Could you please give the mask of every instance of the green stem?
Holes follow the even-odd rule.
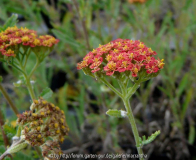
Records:
[[[8,94],[1,84],[0,85],[0,89],[5,98],[12,109],[16,115],[19,114],[19,113],[16,107],[12,101]]]
[[[124,104],[126,109],[128,118],[131,125],[135,140],[138,153],[141,157],[140,156],[140,160],[143,160],[143,152],[141,147],[138,146],[140,146],[139,135],[135,121],[129,101],[130,97],[134,94],[139,87],[140,86],[139,83],[135,83],[128,91],[127,88],[127,83],[128,83],[127,81],[124,85],[120,80],[118,82],[120,86],[122,93],[122,94],[116,89],[106,80],[104,78],[100,78],[100,80],[104,83],[111,89],[119,96],[120,96],[123,101]]]
[[[139,140],[139,135],[135,121],[134,116],[132,112],[131,105],[130,107],[129,99],[122,98],[123,101],[126,109],[128,118],[131,125],[135,140],[137,148],[137,150],[139,155],[143,156],[143,152],[141,147],[138,147],[140,143]],[[141,156],[140,160],[144,160],[143,159]]]
[[[39,64],[39,60],[36,55],[36,63],[32,70],[31,71],[28,77],[31,78],[33,74],[39,65],[40,63]]]
[[[31,84],[30,81],[31,78],[33,74],[39,65],[40,63],[39,64],[39,60],[36,55],[36,64],[35,65],[28,76],[25,76],[24,74],[26,81],[26,85],[29,92],[32,100],[36,99],[36,97]]]
[[[119,85],[121,89],[123,95],[127,95],[125,94],[127,93],[125,85],[122,85],[124,84],[119,81],[121,80],[118,80]]]
[[[37,68],[39,64],[39,61],[37,57],[36,56],[37,60],[36,58],[36,63],[34,67],[30,73],[28,77],[27,74],[24,74],[24,76],[26,80],[26,86],[28,90],[32,100],[35,100],[36,98],[33,88],[30,81],[32,75]],[[39,147],[37,146],[34,147],[34,148],[39,156],[40,157],[42,157],[42,154]],[[25,71],[25,69],[23,68],[24,73]]]
[[[28,90],[32,100],[35,100],[36,98],[35,94],[33,90],[33,88],[30,82],[30,77],[25,76],[26,82],[26,86]]]
[[[29,76],[28,77],[25,70],[21,65],[20,67],[22,68],[20,68],[17,66],[13,64],[10,65],[19,71],[23,74],[26,80],[26,86],[30,94],[32,100],[35,99],[36,99],[36,97],[33,90],[32,86],[30,82],[30,79],[33,73],[37,67],[38,65],[38,63],[36,63],[35,67],[34,67]]]
[[[113,91],[120,97],[122,98],[122,94],[116,89],[106,80],[104,78],[100,78],[101,81],[105,84]]]
[[[28,90],[32,100],[35,100],[36,98],[36,97],[31,84],[30,81],[31,76],[28,76],[28,77],[24,75],[26,80],[26,86]],[[34,148],[39,156],[40,157],[42,157],[42,154],[39,147],[37,146],[34,147]],[[33,70],[32,70],[30,75],[32,75],[35,70],[37,67],[36,68],[37,64],[36,62],[36,64]]]
[[[24,67],[18,58],[19,64],[19,66],[17,66],[12,63],[11,65],[21,72],[21,74],[22,72],[26,80],[26,86],[28,90],[32,100],[36,99],[35,92],[34,94],[33,88],[30,81],[32,75],[37,68],[40,63],[39,62],[38,58],[36,56],[37,60],[36,58],[36,63],[34,67],[30,73],[31,74],[27,75],[25,68],[27,61],[26,59],[25,62]],[[42,157],[42,154],[39,147],[37,146],[34,147],[39,156]],[[19,132],[21,129],[19,126],[17,134],[17,135],[21,134]]]
[[[139,135],[135,121],[134,117],[130,104],[129,100],[130,98],[136,91],[139,87],[140,86],[139,83],[135,83],[129,90],[128,92],[127,89],[127,84],[128,83],[124,84],[120,81],[118,81],[121,88],[123,94],[122,99],[126,109],[128,118],[131,125],[132,130],[134,135],[134,137],[136,144],[137,150],[139,155],[141,155],[140,160],[143,160],[143,152],[141,147],[138,146],[140,146]]]
[[[139,83],[135,83],[128,91],[128,92],[125,96],[126,99],[130,99],[131,97],[136,91],[140,86],[140,84]]]
[[[20,137],[22,128],[21,124],[20,126],[19,124],[16,135],[18,137]]]
[[[31,52],[31,50],[30,48],[25,58],[25,61],[23,66],[25,69],[27,62],[28,58]]]
[[[10,65],[22,73],[23,73],[23,75],[27,76],[25,71],[14,64],[10,64]]]

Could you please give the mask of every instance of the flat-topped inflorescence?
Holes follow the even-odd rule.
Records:
[[[126,109],[126,111],[119,110],[115,109],[110,109],[106,112],[109,116],[121,118],[128,118],[130,123],[132,127],[134,138],[135,138],[138,155],[143,155],[142,146],[153,141],[160,132],[160,131],[156,132],[146,140],[145,136],[141,141],[137,128],[132,111],[129,100],[137,90],[142,82],[146,81],[158,75],[160,70],[164,67],[163,58],[162,60],[153,58],[157,53],[150,48],[146,47],[143,43],[138,40],[135,41],[127,39],[123,40],[124,39],[117,39],[105,45],[101,45],[97,48],[87,54],[83,59],[83,61],[77,64],[77,69],[82,69],[85,74],[93,77],[107,85],[108,87],[122,99]],[[118,83],[120,87],[121,91],[115,88],[108,80],[110,78],[106,78],[106,76],[111,76],[117,79]],[[134,83],[130,88],[129,81],[130,80]],[[143,160],[142,156],[139,160]]]
[[[53,151],[58,150],[60,151],[60,147],[57,145],[60,141],[62,143],[64,140],[64,136],[68,135],[69,129],[66,123],[64,111],[60,110],[60,108],[51,103],[49,103],[43,99],[41,98],[38,100],[34,100],[30,108],[31,109],[30,111],[26,111],[22,114],[18,115],[17,123],[22,126],[23,126],[22,135],[21,137],[28,143],[32,146],[39,146],[44,149],[42,153],[44,157],[45,156],[47,155],[46,152],[45,148],[47,148],[49,142],[50,143],[55,143],[54,147],[53,149],[51,144],[48,151],[47,149],[47,153],[53,153]]]
[[[93,73],[97,72],[103,75],[111,76],[115,73],[120,73],[124,72],[129,74],[130,72],[132,77],[137,77],[140,71],[145,71],[148,75],[151,74],[156,73],[161,69],[162,69],[164,65],[163,61],[165,60],[156,59],[152,56],[157,54],[156,53],[156,52],[152,50],[152,49],[145,46],[143,42],[141,42],[138,40],[135,41],[127,39],[118,39],[114,40],[109,43],[104,45],[101,45],[97,48],[87,54],[83,59],[83,61],[77,64],[77,68],[87,70]]]
[[[59,40],[54,38],[53,36],[47,35],[38,36],[36,32],[36,31],[25,28],[17,28],[16,26],[14,27],[9,27],[4,31],[0,32],[0,53],[3,55],[10,57],[15,57],[18,52],[19,52],[18,50],[20,46],[25,46],[33,48],[38,47],[51,47],[55,44],[59,42]]]

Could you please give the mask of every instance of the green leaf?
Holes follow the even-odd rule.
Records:
[[[148,7],[151,5],[152,1],[153,0],[149,0],[145,2],[145,5]]]
[[[81,44],[76,41],[73,37],[71,37],[67,34],[60,31],[56,29],[52,29],[52,31],[57,37],[58,38],[64,43],[68,44],[73,47],[81,47]]]
[[[188,140],[191,145],[195,144],[194,143],[196,134],[195,133],[195,129],[194,124],[190,124],[189,131],[189,133]]]
[[[11,126],[12,125],[6,124],[3,126],[4,131],[9,138],[12,138],[16,133],[16,129]]]
[[[179,97],[180,97],[180,96],[184,90],[186,90],[188,82],[189,74],[186,74],[181,81],[178,88],[176,96]]]
[[[29,155],[27,151],[27,153],[23,152],[18,152],[14,155],[14,159],[17,160],[32,160],[36,159],[34,158],[33,157],[30,153]],[[36,151],[36,153],[37,153],[37,152]]]
[[[18,18],[17,14],[13,14],[5,23],[2,29],[2,30],[6,30],[6,28],[15,26],[18,20],[16,19]]]
[[[185,11],[193,4],[193,0],[187,0],[185,6],[184,4],[183,10],[185,10]]]
[[[138,147],[142,147],[141,146],[151,143],[161,132],[159,131],[161,130],[157,131],[149,137],[148,136],[147,140],[145,135],[141,138],[140,139],[140,143]],[[143,139],[142,140],[142,138],[143,138]]]
[[[2,144],[0,147],[0,154],[3,154],[5,152],[5,148]]]
[[[109,109],[106,113],[108,115],[112,117],[123,118],[127,116],[127,112],[120,110],[113,109]]]
[[[11,154],[14,153],[18,152],[23,149],[28,145],[27,142],[23,142],[23,143],[17,145],[8,149],[7,152]]]
[[[0,61],[4,62],[5,61],[4,58],[4,54],[3,56],[1,52],[0,54]],[[2,30],[0,27],[0,32]]]
[[[193,94],[194,90],[195,89],[191,88],[190,89],[185,92],[187,92],[186,95],[186,100],[185,98],[183,105],[182,103],[182,107],[181,118],[184,119],[185,117],[186,112],[189,105],[189,104],[194,97],[193,95],[195,94]]]
[[[42,92],[39,97],[42,97],[44,99],[48,99],[52,96],[53,92],[50,88],[46,87],[48,88],[45,88]]]
[[[18,80],[20,81],[14,82],[13,81],[13,85],[16,87],[19,87],[23,84],[22,81]]]
[[[0,84],[3,80],[3,77],[1,75],[0,78]]]
[[[158,86],[158,89],[165,93],[167,96],[171,98],[172,96],[169,92],[169,91],[164,88],[160,86]]]
[[[20,87],[21,85],[26,83],[26,79],[25,79],[24,75],[20,75],[19,78],[19,80],[18,81],[13,83],[14,86],[16,87]]]

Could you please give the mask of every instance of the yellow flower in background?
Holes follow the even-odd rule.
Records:
[[[17,124],[16,120],[12,121],[10,122],[12,123],[10,123],[12,127],[14,127],[15,128]]]
[[[36,32],[36,31],[25,28],[17,28],[16,26],[14,27],[9,27],[4,31],[0,32],[0,53],[3,55],[10,57],[15,57],[17,53],[14,53],[14,50],[18,47],[22,45],[23,46],[32,47],[30,48],[39,47],[51,47],[59,42],[59,40],[54,38],[53,36],[47,35],[38,36]]]

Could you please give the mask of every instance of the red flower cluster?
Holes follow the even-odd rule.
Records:
[[[16,27],[9,27],[4,31],[0,33],[0,53],[1,51],[2,55],[11,56],[15,57],[16,55],[14,51],[16,46],[17,47],[19,46],[17,45],[22,45],[32,47],[42,46],[47,47],[51,47],[55,44],[59,42],[59,40],[54,38],[54,37],[49,35],[39,36],[39,38],[36,32],[37,31],[26,29],[28,28],[22,28],[20,29],[15,26]]]
[[[145,69],[147,74],[155,73],[162,69],[164,65],[163,60],[156,59],[151,56],[156,55],[156,52],[152,51],[152,49],[147,47],[143,43],[138,40],[135,41],[127,39],[123,40],[124,39],[117,39],[105,45],[101,45],[97,48],[90,52],[84,57],[82,62],[78,63],[77,68],[79,69],[88,68],[90,69],[92,73],[99,71],[100,71],[105,74],[110,76],[114,74],[114,72],[120,72],[131,71],[133,77],[136,77],[139,71],[143,68]]]

